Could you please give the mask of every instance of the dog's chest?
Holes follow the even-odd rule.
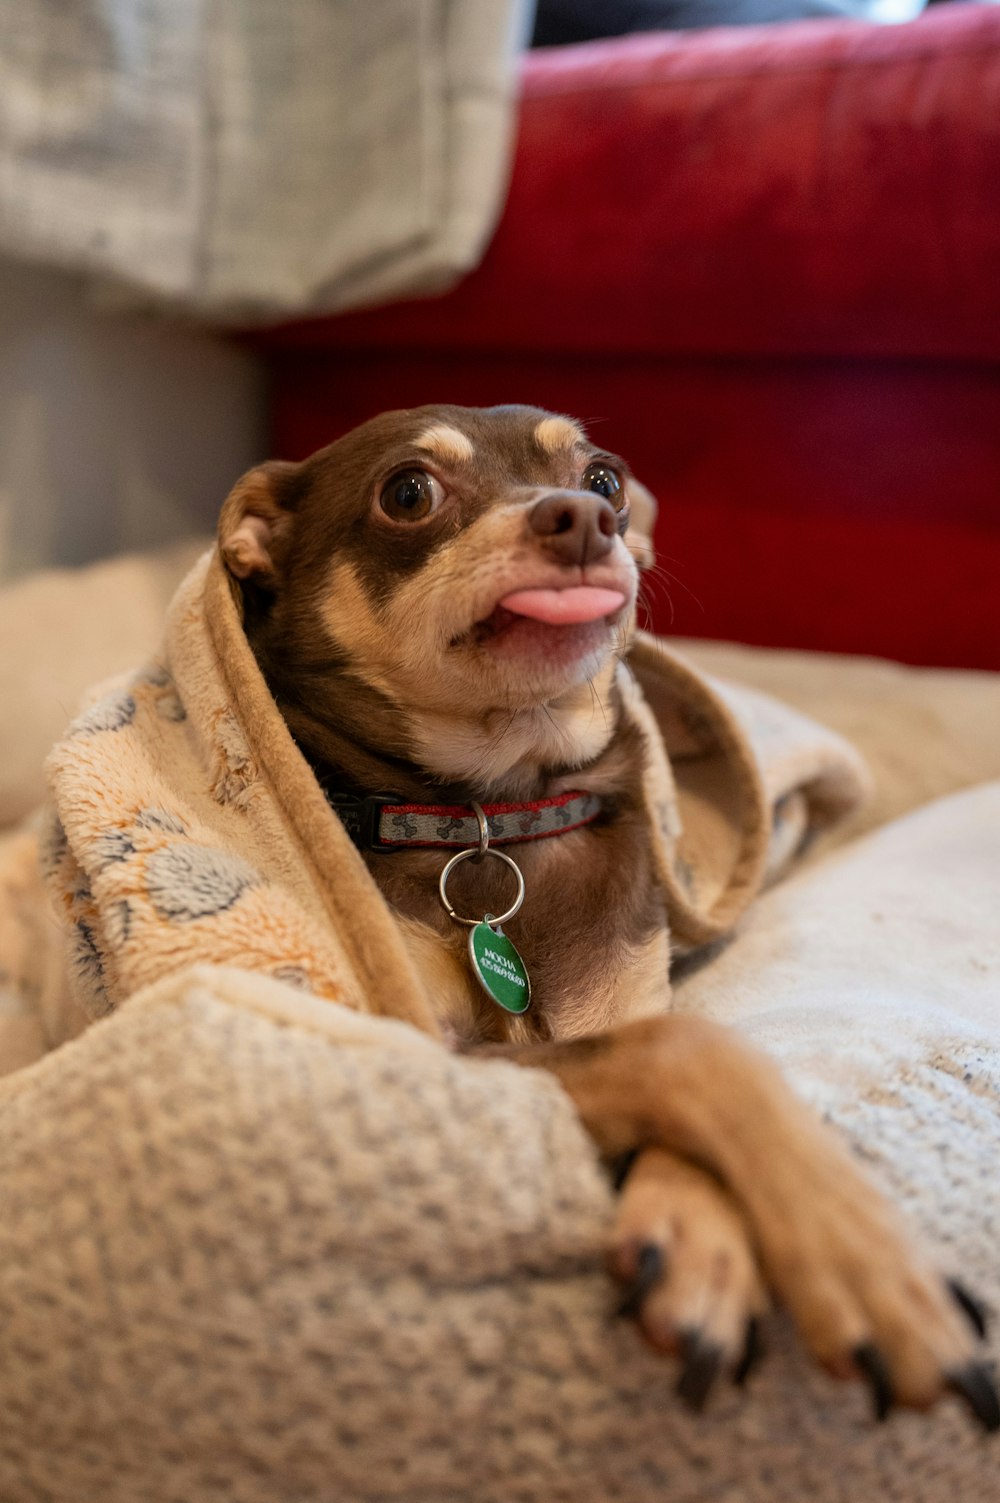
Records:
[[[478,982],[469,953],[469,927],[449,918],[440,901],[437,884],[449,852],[410,852],[372,857],[368,866],[401,923],[403,934],[442,1026],[462,1042],[578,1036],[608,1027],[612,1022],[664,1010],[668,997],[668,940],[662,899],[654,880],[652,862],[642,822],[633,816],[595,830],[581,830],[535,843],[506,848],[524,874],[525,896],[521,911],[503,927],[524,961],[531,984],[531,1006],[515,1018],[494,1001]],[[480,863],[465,862],[455,868],[448,885],[448,897],[459,914],[472,920],[506,911],[514,895],[517,880],[503,863],[488,859]]]

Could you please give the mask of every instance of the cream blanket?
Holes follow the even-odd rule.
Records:
[[[14,257],[54,264],[116,287],[118,297],[139,295],[216,318],[276,318],[388,299],[441,285],[476,265],[503,201],[515,100],[515,63],[532,16],[529,0],[379,0],[373,5],[331,4],[329,0],[182,0],[76,0],[69,6],[34,0],[6,7],[0,37],[0,249]]]
[[[775,1353],[748,1397],[720,1393],[700,1420],[677,1406],[671,1371],[610,1318],[611,1293],[599,1265],[612,1196],[568,1100],[544,1073],[450,1056],[421,1026],[425,1011],[380,901],[321,800],[296,813],[305,769],[267,705],[222,576],[205,560],[177,596],[159,664],[94,703],[56,751],[50,770],[62,834],[48,835],[50,870],[74,934],[75,994],[101,1022],[0,1085],[0,1312],[7,1358],[0,1366],[0,1498],[131,1503],[295,1503],[307,1499],[662,1503],[834,1503],[869,1496],[918,1503],[991,1496],[998,1459],[955,1412],[900,1417],[878,1432],[864,1418],[864,1399],[809,1370],[779,1326]],[[966,1278],[996,1302],[995,1166],[1000,1148],[995,1003],[999,958],[987,915],[998,912],[1000,793],[988,790],[956,798],[770,890],[745,915],[738,938],[706,967],[687,962],[676,1001],[749,1027],[843,1127]],[[645,642],[634,660],[672,755],[655,763],[650,785],[677,934],[691,946],[734,922],[764,882],[768,848],[765,787],[784,802],[775,860],[797,843],[804,825],[846,809],[861,791],[861,771],[840,744],[762,698],[736,696],[754,726],[759,759],[720,696],[674,658]],[[0,936],[20,983],[9,989],[5,1035],[27,1058],[71,1032],[45,965],[23,836],[7,869],[23,917]],[[324,885],[329,861],[367,918],[349,933]]]

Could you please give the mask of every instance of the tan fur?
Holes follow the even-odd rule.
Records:
[[[895,1219],[837,1142],[790,1091],[775,1067],[723,1028],[692,1016],[670,1016],[624,1026],[600,1039],[536,1047],[520,1055],[521,1063],[550,1069],[560,1079],[597,1142],[610,1155],[642,1141],[668,1149],[705,1168],[733,1193],[750,1228],[767,1283],[791,1312],[813,1354],[837,1377],[856,1375],[852,1353],[859,1345],[875,1342],[889,1366],[898,1403],[924,1409],[945,1391],[947,1375],[969,1362],[970,1335],[934,1273],[913,1256]],[[664,1212],[640,1175],[634,1192],[640,1203],[622,1207],[611,1256],[614,1266],[627,1266],[629,1245],[638,1233],[644,1242],[657,1241],[655,1225]],[[705,1178],[698,1196],[721,1197],[720,1186]],[[643,1312],[643,1323],[658,1321],[663,1306]],[[727,1240],[743,1241],[734,1222],[728,1221]],[[663,1334],[653,1324],[646,1334],[663,1346]],[[680,1317],[680,1329],[689,1322],[690,1304]],[[731,1351],[718,1328],[715,1335],[722,1349]],[[732,1291],[727,1283],[721,1303],[729,1305]]]
[[[534,431],[534,437],[539,446],[547,452],[554,455],[558,454],[562,451],[571,451],[585,443],[585,435],[579,425],[569,419],[559,416],[547,418],[538,423]]]
[[[363,666],[365,681],[393,698],[389,669],[398,652],[385,625],[377,618],[356,568],[351,563],[334,561],[320,607],[320,616],[332,642],[346,651],[353,661]]]
[[[294,467],[278,462],[271,462],[251,470],[235,486],[224,504],[219,523],[220,550],[230,571],[239,579],[245,580],[253,576],[272,577],[274,569],[274,545],[288,530],[288,517],[279,499],[279,483]]]
[[[452,465],[458,465],[470,462],[474,455],[474,448],[470,439],[458,429],[450,425],[440,424],[430,428],[417,439],[416,444],[417,448],[424,450],[432,457]]]
[[[630,525],[625,540],[640,569],[651,568],[655,562],[654,532],[657,514],[657,507],[655,499],[647,487],[632,477],[627,482],[627,490],[631,511]]]
[[[406,947],[421,978],[425,994],[432,999],[436,1010],[446,1019],[445,1032],[447,1041],[453,1044],[466,1042],[476,1035],[478,999],[473,992],[468,964],[462,952],[431,927],[415,919],[401,916],[399,920]]]
[[[702,1311],[702,1341],[723,1351],[740,1351],[748,1311],[756,1318],[768,1309],[769,1300],[747,1240],[746,1223],[735,1200],[699,1169],[673,1155],[655,1147],[643,1153],[631,1171],[625,1193],[620,1197],[609,1260],[611,1274],[626,1284],[636,1277],[641,1251],[653,1238],[670,1266],[670,1278],[659,1280],[642,1305],[640,1327],[644,1336],[656,1351],[676,1353],[693,1310]]]

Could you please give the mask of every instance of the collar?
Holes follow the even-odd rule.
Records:
[[[428,805],[405,802],[386,793],[360,797],[323,789],[327,800],[344,825],[351,840],[360,851],[378,851],[423,847],[456,848],[475,846],[479,840],[479,823],[469,805]],[[526,803],[496,803],[482,806],[488,823],[490,845],[524,842],[566,833],[591,823],[603,810],[601,798],[584,791],[572,791],[554,797]]]

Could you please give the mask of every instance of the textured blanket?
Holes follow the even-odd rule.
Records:
[[[278,317],[383,300],[440,285],[476,264],[502,202],[514,105],[515,61],[532,13],[528,0],[380,0],[375,6],[337,5],[324,0],[245,0],[235,5],[203,0],[77,0],[71,7],[21,0],[0,30],[0,248],[10,256],[63,266],[132,297],[137,293],[218,318]]]
[[[252,970],[371,1014],[398,1017],[436,1035],[434,1014],[390,912],[296,747],[266,689],[242,631],[236,597],[216,556],[208,553],[189,575],[170,609],[164,647],[156,662],[99,697],[73,724],[48,761],[53,810],[41,834],[41,860],[63,924],[37,921],[44,909],[32,899],[34,839],[24,836],[9,854],[0,955],[22,1003],[9,1007],[6,1028],[16,1062],[76,1031],[76,1017],[99,1018],[138,990],[194,964],[223,964]],[[646,751],[645,787],[676,953],[711,942],[728,933],[764,882],[789,860],[811,831],[850,810],[864,793],[864,767],[843,742],[760,695],[714,688],[652,639],[640,639],[631,657],[626,712],[640,727]]]
[[[180,590],[156,665],[96,699],[57,749],[49,771],[59,820],[46,838],[52,880],[69,925],[41,922],[30,832],[7,847],[0,955],[10,978],[0,1017],[7,1076],[0,1084],[0,1407],[0,1495],[6,1503],[306,1503],[427,1503],[609,1503],[847,1503],[863,1496],[917,1503],[992,1496],[996,1452],[949,1409],[871,1426],[863,1399],[812,1370],[778,1324],[771,1358],[747,1397],[719,1392],[702,1418],[684,1412],[672,1393],[675,1373],[609,1316],[613,1297],[598,1263],[613,1207],[609,1187],[567,1098],[545,1073],[453,1056],[436,1043],[397,946],[378,953],[393,925],[269,705],[220,571],[206,558]],[[988,1300],[997,1302],[995,1166],[1000,1149],[996,942],[998,789],[964,794],[751,898],[803,834],[857,799],[863,775],[843,746],[764,697],[713,688],[653,642],[640,643],[632,666],[646,693],[630,707],[649,732],[651,817],[663,822],[663,867],[677,939],[692,949],[743,914],[735,940],[707,965],[686,964],[674,1005],[709,1012],[750,1030],[856,1144],[878,1176]],[[331,871],[361,908],[345,923],[324,883]],[[99,1020],[61,1048],[81,1005]],[[778,799],[777,841],[768,838],[770,800]],[[71,935],[68,969],[53,939]]]
[[[953,1503],[996,1496],[997,1444],[974,1434],[958,1407],[871,1424],[864,1394],[817,1373],[779,1323],[769,1322],[770,1357],[746,1395],[720,1389],[701,1418],[676,1401],[674,1364],[651,1356],[611,1312],[614,1298],[599,1261],[613,1212],[612,1194],[568,1100],[545,1072],[455,1057],[406,1024],[363,1016],[260,975],[201,966],[148,988],[64,1049],[0,1082],[0,1316],[5,1356],[0,1368],[0,1498],[12,1503],[204,1503],[668,1503]],[[753,1033],[846,1135],[941,1255],[998,1308],[996,1165],[1000,1156],[999,785],[949,799],[778,885],[760,899],[727,952],[678,987],[679,1006],[716,1011]]]

